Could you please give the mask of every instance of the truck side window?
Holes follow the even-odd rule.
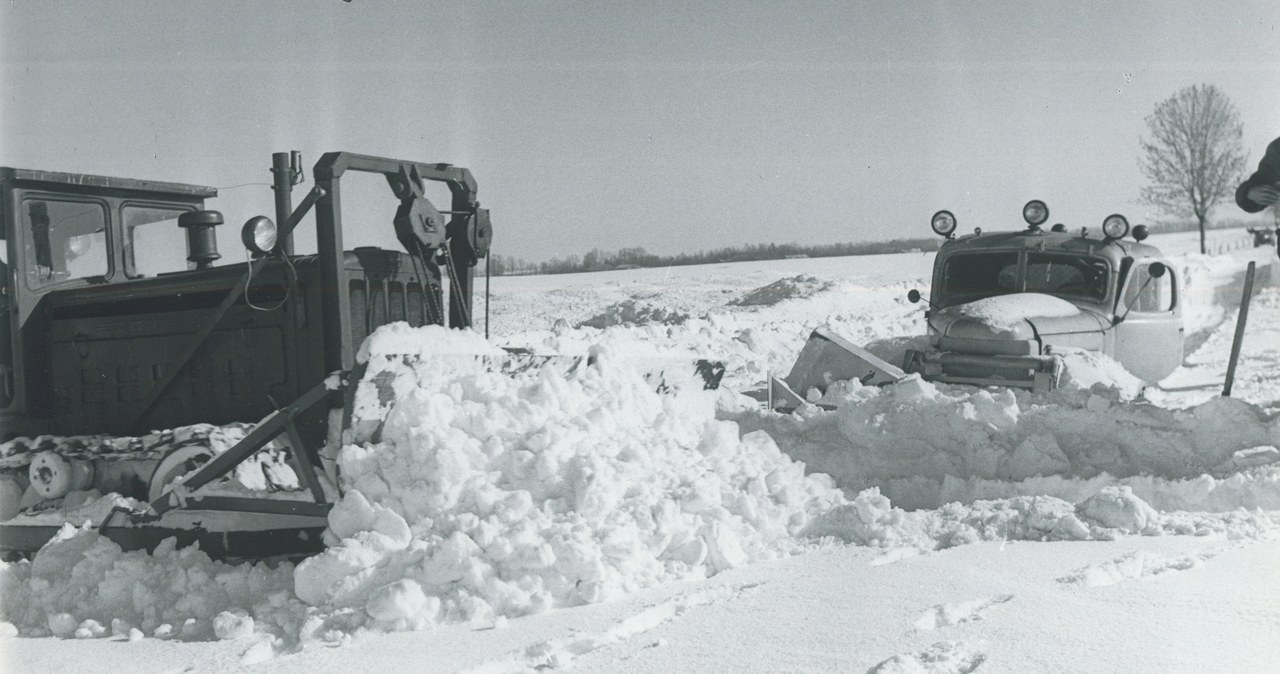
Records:
[[[23,200],[21,210],[25,226],[31,235],[27,237],[25,274],[28,286],[37,289],[71,279],[105,276],[109,273],[108,250],[106,235],[106,213],[102,205],[89,202],[64,201],[40,198],[31,198]]]
[[[186,259],[188,255],[185,232],[177,223],[178,217],[185,211],[176,208],[127,205],[122,210],[125,228],[124,243],[126,274],[131,277],[154,276],[163,273],[186,270],[192,267]]]
[[[1131,307],[1131,311],[1151,313],[1165,312],[1173,310],[1174,294],[1174,276],[1171,268],[1165,275],[1158,278],[1151,276],[1149,272],[1149,262],[1135,266],[1130,275],[1130,279],[1126,288],[1123,305]]]

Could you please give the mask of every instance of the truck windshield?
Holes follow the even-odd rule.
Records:
[[[948,306],[997,295],[1019,292],[1020,288],[1018,274],[1019,253],[1015,252],[996,252],[953,255],[944,262],[942,276],[943,304]]]
[[[26,244],[26,275],[28,287],[38,289],[72,279],[107,276],[109,270],[105,207],[99,203],[39,198],[23,199],[21,209],[24,225],[29,233]]]
[[[1025,291],[1043,293],[1057,296],[1081,298],[1092,301],[1103,301],[1107,295],[1109,267],[1104,259],[1069,255],[1030,252],[1027,256],[1025,279]]]

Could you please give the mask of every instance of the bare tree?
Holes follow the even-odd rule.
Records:
[[[1242,125],[1238,111],[1228,97],[1215,86],[1202,84],[1184,88],[1158,104],[1146,121],[1150,136],[1141,140],[1140,168],[1151,184],[1140,189],[1143,200],[1170,214],[1185,214],[1189,208],[1199,222],[1201,254],[1205,252],[1205,229],[1209,214],[1216,204],[1232,195],[1246,164],[1246,159],[1242,145]]]

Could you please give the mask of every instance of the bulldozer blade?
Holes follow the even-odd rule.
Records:
[[[898,382],[906,376],[903,370],[840,337],[824,325],[814,330],[799,355],[789,374],[784,379],[770,378],[769,400],[774,409],[791,410],[799,406],[812,389],[824,394],[830,384],[837,381],[857,380],[864,385],[882,385]]]
[[[99,522],[90,523],[99,534],[119,545],[124,551],[145,550],[150,553],[167,538],[174,538],[178,548],[196,545],[212,558],[226,561],[308,556],[324,550],[323,533],[328,524],[324,514],[289,515],[208,510],[171,511],[160,517],[131,512],[118,507]],[[0,556],[32,556],[58,534],[64,524],[60,521],[52,521],[48,515],[22,515],[0,524]]]

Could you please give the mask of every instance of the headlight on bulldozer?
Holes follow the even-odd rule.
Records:
[[[1102,226],[1104,234],[1107,238],[1114,239],[1119,239],[1124,237],[1129,231],[1129,224],[1124,216],[1120,214],[1112,214],[1105,218]]]
[[[949,238],[958,225],[955,217],[949,210],[939,210],[931,217],[931,226],[934,232],[943,237]]]
[[[277,228],[273,221],[265,216],[256,216],[247,221],[242,230],[242,239],[244,246],[256,256],[269,254],[275,247],[277,242]]]

